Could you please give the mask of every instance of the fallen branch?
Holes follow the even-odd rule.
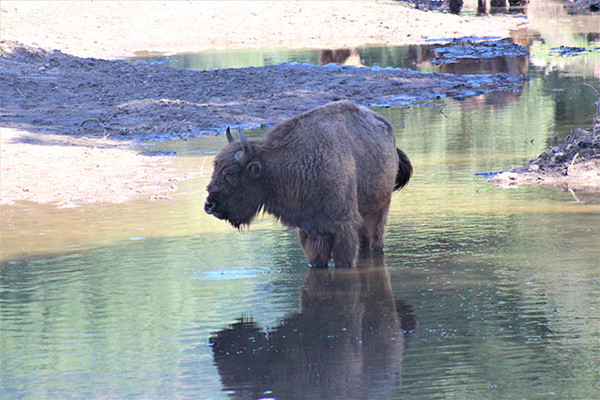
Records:
[[[573,166],[576,160],[579,155],[579,153],[576,153],[571,162],[568,168],[567,167],[567,172],[566,174],[567,176],[570,175],[571,169]]]
[[[444,104],[442,108],[438,111],[447,118],[449,117],[443,112],[444,108],[448,105],[446,104],[448,103]]]
[[[101,126],[102,128],[106,129],[106,127],[99,119],[95,118],[90,118],[81,122],[80,125],[81,126],[83,127],[86,123],[91,122],[95,122]]]

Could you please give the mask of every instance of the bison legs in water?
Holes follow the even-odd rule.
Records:
[[[326,268],[330,258],[333,258],[336,267],[351,267],[356,255],[358,240],[356,230],[350,222],[341,226],[333,233],[324,235],[315,233],[310,235],[303,229],[298,229],[299,240],[307,258],[312,266],[316,268]]]
[[[391,200],[391,196],[379,209],[362,216],[362,220],[357,231],[355,222],[351,221],[340,222],[336,224],[334,233],[324,234],[314,233],[310,234],[305,230],[300,228],[298,232],[300,243],[311,265],[318,268],[326,268],[331,257],[337,267],[350,267],[356,256],[357,246],[381,252],[384,246],[384,239]]]

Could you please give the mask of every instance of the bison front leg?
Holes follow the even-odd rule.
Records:
[[[305,230],[299,229],[298,231],[300,243],[311,266],[315,268],[326,268],[332,252],[333,243],[330,237],[324,235],[314,234],[313,236],[309,236]]]
[[[333,259],[336,267],[351,267],[356,257],[358,243],[359,243],[358,235],[355,228],[352,226],[345,226],[334,233],[333,242],[333,247],[332,251],[333,255]]]
[[[370,247],[370,243],[369,234],[368,232],[363,225],[359,230],[359,247],[362,248],[368,248]]]

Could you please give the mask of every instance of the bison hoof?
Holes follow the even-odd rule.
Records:
[[[341,265],[336,264],[335,267],[337,269],[347,269],[352,268],[352,264],[339,264]]]

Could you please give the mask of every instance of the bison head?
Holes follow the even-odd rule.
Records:
[[[262,171],[262,165],[259,158],[242,132],[239,130],[240,140],[236,142],[227,127],[227,136],[229,143],[216,157],[214,163],[214,171],[210,182],[207,188],[208,194],[204,207],[206,212],[220,219],[226,220],[237,228],[245,224],[249,224],[265,203],[265,193],[261,183]]]

